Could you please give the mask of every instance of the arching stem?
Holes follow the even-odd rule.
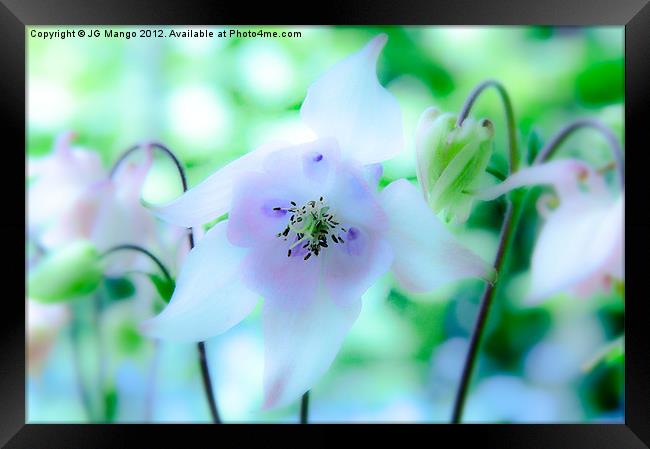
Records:
[[[113,253],[120,251],[128,250],[138,252],[145,255],[154,262],[168,281],[172,281],[173,280],[168,270],[159,258],[152,253],[146,249],[137,245],[129,244],[123,244],[111,248],[104,252],[100,257],[105,257]]]
[[[511,173],[515,172],[519,167],[520,155],[518,150],[516,130],[513,107],[509,96],[504,86],[499,82],[495,80],[486,80],[475,87],[470,93],[464,103],[458,116],[456,125],[461,126],[463,122],[467,117],[476,100],[484,90],[490,87],[494,87],[497,91],[502,101],[505,113],[506,123],[508,131],[509,171]]]
[[[487,283],[485,287],[481,298],[478,315],[471,336],[468,350],[463,367],[461,378],[453,405],[452,418],[452,423],[460,423],[473,371],[478,357],[478,352],[491,306],[497,290],[498,284],[501,278],[505,260],[514,236],[518,219],[521,211],[521,206],[507,199],[508,203],[501,229],[497,253],[495,257],[494,266],[497,273],[497,279],[492,283]],[[518,169],[520,159],[518,149],[514,114],[509,95],[501,83],[494,80],[487,80],[473,89],[468,96],[458,116],[457,126],[461,126],[479,95],[488,87],[494,87],[498,92],[502,100],[505,112],[508,133],[509,175]]]
[[[591,128],[601,133],[607,141],[609,145],[615,162],[619,172],[619,176],[622,188],[624,188],[624,154],[616,136],[610,129],[600,122],[594,119],[583,118],[585,119],[579,119],[567,125],[557,132],[540,151],[535,159],[534,163],[539,164],[547,161],[553,157],[558,150],[562,143],[566,141],[574,132],[584,128]]]
[[[184,192],[188,190],[187,178],[183,166],[173,152],[168,148],[162,144],[157,142],[148,142],[136,145],[126,150],[118,159],[111,170],[110,175],[112,177],[121,163],[133,153],[140,148],[153,148],[162,152],[172,160],[179,174]],[[213,422],[219,424],[221,420],[219,415],[208,366],[204,342],[199,342],[197,345],[199,356],[199,360],[204,388],[208,402],[210,412]],[[194,240],[192,228],[189,228],[188,238],[190,246],[190,249],[194,248]]]

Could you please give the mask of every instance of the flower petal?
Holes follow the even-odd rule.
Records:
[[[536,303],[557,292],[574,287],[584,295],[591,293],[601,285],[606,275],[616,276],[622,272],[623,225],[623,201],[622,197],[616,202],[603,202],[602,198],[591,195],[582,194],[563,201],[560,206],[549,215],[535,245],[531,262],[531,286],[528,296],[528,303]]]
[[[312,387],[317,380],[327,371],[340,348],[345,336],[358,316],[361,308],[361,300],[354,301],[346,307],[341,307],[325,297],[320,297],[309,303],[307,307],[285,307],[275,302],[265,301],[263,308],[263,325],[265,352],[264,383],[265,397],[264,408],[283,406],[295,400]]]
[[[330,241],[327,250],[323,252],[323,289],[335,303],[344,306],[348,305],[357,300],[373,285],[376,280],[390,269],[393,259],[393,252],[391,246],[384,238],[360,228],[352,227],[344,234],[345,243],[337,244]]]
[[[265,298],[266,302],[275,302],[298,307],[305,304],[311,303],[318,291],[321,269],[321,258],[313,257],[304,261],[300,246],[296,247],[288,257],[289,242],[276,238],[264,244],[255,246],[244,259],[242,267],[243,279],[249,288]]]
[[[176,288],[170,303],[159,315],[140,324],[142,332],[151,337],[177,341],[202,341],[224,332],[241,321],[255,306],[259,297],[242,284],[240,274],[240,264],[247,250],[231,245],[226,238],[226,222],[220,222],[207,232],[187,257],[176,283]]]
[[[579,192],[579,182],[584,179],[593,193],[601,193],[605,191],[605,186],[601,175],[597,174],[589,165],[582,161],[573,159],[565,159],[551,161],[543,164],[531,166],[520,170],[508,177],[504,182],[477,193],[477,199],[491,200],[512,190],[519,187],[531,185],[545,184],[554,186],[560,198]]]
[[[386,187],[380,194],[380,201],[388,217],[390,224],[388,235],[395,256],[393,268],[397,278],[405,288],[418,292],[431,291],[445,284],[464,278],[477,277],[490,281],[494,280],[494,269],[477,255],[461,245],[443,225],[427,206],[420,192],[406,180],[398,180]]]
[[[401,112],[397,100],[378,81],[376,71],[377,59],[388,38],[385,34],[381,34],[370,41],[365,47],[336,64],[311,85],[301,108],[301,118],[320,137],[333,137],[338,141],[345,158],[354,158],[364,164],[376,163],[391,158],[401,151],[403,146],[403,133]]]
[[[280,144],[272,143],[263,146],[233,161],[211,175],[199,184],[186,192],[178,198],[164,205],[159,206],[146,204],[160,218],[171,223],[186,227],[195,227],[211,221],[228,212],[231,205],[233,183],[243,172],[260,169],[263,161],[266,156],[279,148]]]

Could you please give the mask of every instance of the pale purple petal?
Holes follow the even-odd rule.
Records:
[[[345,336],[358,316],[361,308],[361,300],[354,301],[346,307],[342,307],[324,297],[318,297],[304,307],[285,307],[275,302],[265,301],[263,308],[263,325],[265,352],[264,383],[265,398],[264,408],[283,406],[297,399],[314,385],[330,366],[340,348]]]
[[[280,145],[275,143],[262,146],[255,150],[233,161],[211,175],[199,184],[186,192],[178,198],[164,205],[158,206],[149,204],[148,207],[152,209],[157,216],[164,220],[177,225],[187,227],[195,227],[206,223],[228,212],[231,207],[233,183],[244,172],[261,169],[264,158],[270,153],[278,149]]]
[[[399,282],[407,289],[417,292],[431,291],[444,285],[462,279],[475,277],[490,281],[494,280],[494,269],[477,255],[460,244],[438,219],[428,207],[419,191],[406,180],[398,180],[386,187],[380,194],[380,201],[388,217],[390,224],[388,235],[395,256],[393,270]]]
[[[228,226],[228,237],[231,243],[240,246],[248,247],[278,239],[276,235],[286,227],[289,215],[286,209],[292,206],[289,202],[296,200],[296,195],[291,194],[283,185],[267,173],[257,172],[251,172],[242,175],[235,184],[233,196],[233,204],[229,213]]]
[[[398,102],[378,81],[376,71],[377,59],[387,40],[387,35],[381,34],[370,41],[365,47],[336,64],[310,86],[301,109],[301,118],[320,138],[333,137],[339,142],[344,158],[352,158],[366,164],[384,161],[398,154],[403,148],[402,117]]]
[[[176,283],[176,288],[170,303],[159,315],[141,324],[142,332],[151,337],[177,341],[202,341],[226,331],[247,316],[258,301],[259,296],[245,287],[241,281],[241,272],[240,265],[247,250],[231,245],[226,238],[226,222],[221,222],[209,230],[187,257]]]
[[[290,257],[288,253],[289,243],[277,238],[262,245],[251,248],[244,260],[242,267],[243,278],[245,283],[249,288],[265,298],[266,302],[275,302],[296,307],[300,307],[312,302],[319,288],[321,268],[321,259],[317,257],[312,257],[305,261],[299,245],[292,252]]]
[[[383,174],[383,167],[381,163],[377,163],[373,164],[369,164],[364,167],[365,174],[365,178],[369,186],[374,189],[378,189],[379,182]]]
[[[323,252],[323,286],[324,290],[334,302],[340,305],[347,305],[359,299],[377,280],[381,276],[390,270],[393,259],[393,251],[388,242],[382,237],[361,228],[351,227],[343,234],[344,243],[337,243],[330,239],[328,250]]]

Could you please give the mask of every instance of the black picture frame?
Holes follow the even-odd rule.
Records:
[[[626,306],[625,317],[626,356],[625,365],[625,424],[515,425],[438,425],[373,427],[371,432],[376,435],[388,433],[404,442],[429,440],[432,445],[451,440],[457,446],[470,442],[492,448],[589,448],[634,449],[650,446],[650,338],[642,282],[646,266],[643,257],[650,249],[650,219],[644,196],[643,154],[648,152],[647,120],[650,101],[650,6],[647,0],[592,0],[525,0],[472,2],[467,0],[393,2],[359,1],[293,6],[300,16],[289,19],[277,3],[248,5],[238,2],[161,1],[39,0],[0,0],[0,83],[2,95],[1,121],[3,147],[0,181],[6,208],[0,227],[5,242],[0,273],[15,282],[12,294],[3,293],[3,311],[0,316],[0,445],[15,448],[71,448],[128,447],[142,444],[153,445],[155,440],[202,447],[201,440],[216,444],[236,427],[203,425],[166,426],[158,425],[47,425],[25,424],[25,305],[20,296],[25,290],[19,284],[15,261],[25,256],[24,246],[15,236],[25,232],[24,203],[16,186],[25,186],[18,169],[24,162],[21,148],[25,149],[25,73],[26,25],[152,24],[253,23],[311,24],[317,22],[342,24],[511,25],[539,24],[576,26],[599,25],[625,25],[625,144],[632,163],[627,162],[627,195],[630,206],[626,208],[625,225]],[[291,435],[283,436],[296,444],[312,444],[309,435],[317,433],[320,443],[339,438],[320,426],[295,427],[257,426],[255,432],[238,432],[238,444],[246,443],[252,438],[291,429]]]

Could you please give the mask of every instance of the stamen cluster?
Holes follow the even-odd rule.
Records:
[[[318,256],[321,250],[328,247],[327,237],[330,236],[333,243],[338,244],[346,243],[339,232],[347,232],[329,211],[329,208],[321,195],[318,201],[312,200],[299,207],[293,200],[290,208],[274,207],[275,211],[285,211],[291,214],[286,228],[276,236],[286,241],[291,238],[296,238],[288,250],[287,256],[290,257],[297,246],[306,252],[303,259],[307,260],[313,255]]]

